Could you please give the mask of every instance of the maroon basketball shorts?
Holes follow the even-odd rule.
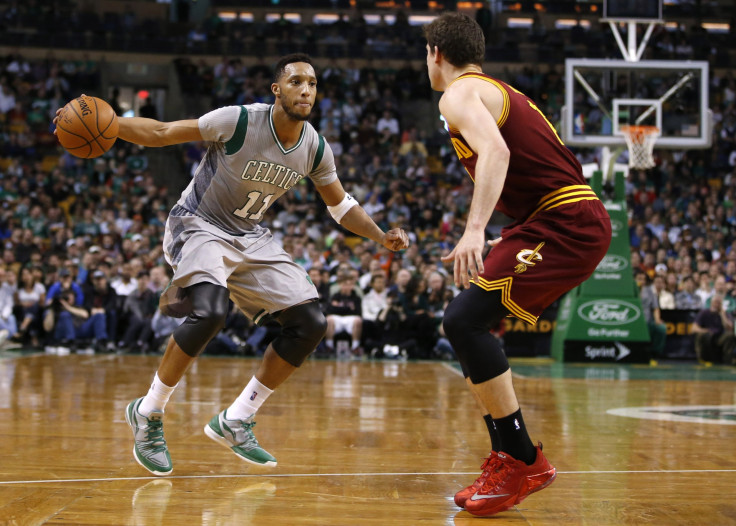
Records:
[[[484,262],[484,272],[474,284],[486,290],[501,290],[503,303],[510,311],[512,315],[534,325],[542,311],[565,293],[582,283],[591,275],[607,251],[611,240],[611,227],[610,218],[602,203],[598,200],[577,202],[541,212],[525,222],[510,225],[502,231],[502,241],[490,251]]]

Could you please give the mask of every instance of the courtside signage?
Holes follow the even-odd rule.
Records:
[[[600,263],[594,272],[592,279],[597,280],[609,280],[618,281],[623,279],[623,271],[630,273],[629,267],[630,267],[629,261],[624,257],[614,254],[607,254]]]
[[[578,306],[577,313],[581,318],[589,323],[608,326],[614,326],[627,325],[636,320],[641,316],[641,311],[639,307],[634,304],[624,300],[614,299],[599,299],[586,302]]]

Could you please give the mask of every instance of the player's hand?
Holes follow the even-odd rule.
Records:
[[[477,280],[479,274],[483,273],[484,269],[482,253],[485,245],[485,233],[482,231],[466,231],[452,251],[448,255],[441,258],[441,261],[446,262],[454,261],[454,283],[459,288],[469,288],[470,284],[470,279]],[[500,238],[489,243],[494,245],[500,242]]]
[[[55,116],[53,120],[54,128],[53,134],[56,135],[57,133],[56,127],[60,118],[63,107],[57,109],[56,112]]]
[[[406,249],[410,245],[408,236],[403,229],[397,228],[390,230],[384,234],[381,241],[381,245],[390,250],[395,251]]]
[[[56,129],[57,124],[59,119],[60,119],[61,113],[64,107],[63,105],[62,107],[57,109],[55,113],[55,117],[54,117],[53,121],[52,121],[55,127],[53,133],[55,135],[57,134]],[[87,95],[83,94],[82,93],[81,97],[85,97]]]
[[[491,240],[487,241],[487,245],[491,247],[495,247],[497,245],[502,241],[502,237],[498,237],[498,238]]]

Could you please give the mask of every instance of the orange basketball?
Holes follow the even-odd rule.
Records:
[[[57,122],[57,137],[61,145],[74,156],[85,158],[96,158],[109,150],[117,139],[119,125],[116,114],[108,103],[98,98],[84,95],[70,101],[64,106]]]

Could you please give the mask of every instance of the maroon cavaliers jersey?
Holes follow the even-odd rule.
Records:
[[[540,211],[583,200],[598,199],[584,179],[581,167],[575,156],[564,144],[551,124],[531,99],[507,84],[482,73],[466,73],[455,79],[475,78],[484,80],[497,86],[503,94],[503,110],[497,124],[510,152],[510,159],[503,190],[495,208],[518,221],[524,221]],[[458,156],[473,180],[475,179],[475,167],[478,155],[469,146],[461,134],[448,123],[451,140]]]

